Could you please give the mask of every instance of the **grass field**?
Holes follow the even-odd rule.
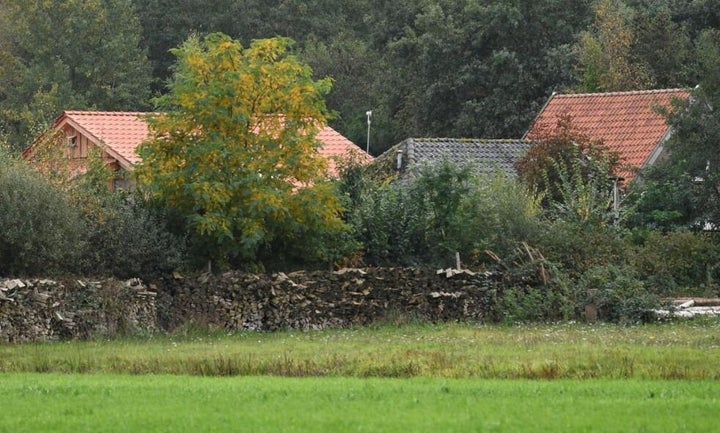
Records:
[[[390,326],[312,332],[240,333],[231,335],[192,333],[113,341],[99,341],[0,346],[0,372],[36,372],[211,375],[251,375],[365,377],[418,377],[506,379],[510,378],[541,379],[639,378],[644,379],[720,379],[720,319],[677,323],[634,326],[568,324],[503,327],[453,324]]]
[[[451,379],[384,379],[336,378],[218,377],[28,374],[2,374],[0,378],[0,433],[46,432],[343,432],[703,432],[717,431],[717,412],[720,407],[720,383],[713,381],[655,381],[621,380],[554,381]]]
[[[171,336],[136,337],[122,340],[12,345],[0,345],[0,433],[37,432],[533,432],[717,432],[717,414],[720,408],[720,325],[719,319],[627,327],[611,325],[560,324],[504,327],[461,324],[382,326],[332,331],[222,334],[191,331]]]

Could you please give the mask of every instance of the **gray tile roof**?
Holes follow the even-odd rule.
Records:
[[[530,140],[512,139],[473,139],[451,138],[408,138],[385,152],[379,159],[392,160],[393,166],[397,170],[397,156],[402,152],[402,173],[424,164],[431,164],[447,160],[461,166],[471,165],[481,174],[496,173],[500,171],[509,176],[516,176],[515,162],[527,152],[532,144]]]

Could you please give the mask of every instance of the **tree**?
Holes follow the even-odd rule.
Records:
[[[486,2],[441,0],[420,3],[413,22],[405,26],[402,36],[388,42],[388,55],[393,73],[387,75],[386,101],[398,139],[413,136],[513,137],[523,134],[533,116],[552,90],[566,86],[570,77],[565,66],[571,63],[573,53],[569,48],[579,30],[584,28],[589,2],[560,0],[537,2],[522,1],[512,2],[495,0]]]
[[[517,168],[520,179],[536,196],[540,197],[544,206],[553,216],[574,219],[583,222],[601,222],[606,216],[610,186],[609,178],[619,167],[619,156],[611,152],[598,140],[593,140],[573,125],[571,117],[560,117],[555,126],[534,133],[531,138],[537,142],[517,163]]]
[[[689,103],[679,100],[672,111],[668,112],[668,122],[674,132],[667,144],[671,156],[660,168],[666,173],[672,174],[675,179],[670,186],[680,187],[684,193],[677,196],[680,202],[675,205],[666,204],[663,208],[650,209],[649,211],[667,209],[674,211],[676,219],[701,227],[708,222],[716,226],[720,225],[720,173],[717,169],[720,165],[720,116],[717,111],[720,106],[720,30],[707,30],[699,36],[696,46],[695,56],[699,64],[699,70],[702,80],[697,88],[693,91]],[[658,176],[661,180],[668,176]],[[651,183],[647,187],[655,185]]]
[[[536,142],[530,149],[517,163],[518,174],[523,182],[537,195],[543,196],[544,203],[562,201],[562,176],[566,175],[572,177],[578,176],[586,181],[593,176],[601,176],[605,178],[613,173],[619,166],[619,156],[609,151],[603,144],[601,140],[593,140],[572,124],[572,117],[566,116],[558,119],[556,124],[551,127],[547,127],[533,133],[530,138]],[[583,162],[578,166],[577,160]]]
[[[692,211],[695,207],[692,193],[697,187],[682,167],[670,160],[664,160],[653,166],[645,168],[640,174],[639,181],[635,181],[630,184],[624,201],[626,205],[624,223],[631,228],[645,228],[664,232],[686,230],[698,224]]]
[[[209,259],[224,261],[257,261],[274,242],[296,240],[314,250],[304,252],[307,259],[331,259],[329,250],[307,240],[313,232],[319,235],[344,232],[346,228],[340,217],[340,203],[330,184],[323,179],[325,164],[316,151],[317,143],[315,136],[329,116],[322,96],[330,89],[330,79],[312,81],[310,68],[287,53],[292,41],[285,38],[256,40],[247,49],[227,35],[216,33],[203,38],[191,37],[180,47],[173,50],[177,60],[168,94],[157,100],[157,107],[166,114],[148,117],[151,138],[139,149],[143,162],[136,170],[140,185],[149,195],[180,214],[197,252]]]
[[[4,134],[16,149],[25,147],[58,116],[63,109],[144,110],[149,101],[151,74],[145,53],[139,45],[140,28],[131,4],[125,0],[58,0],[46,1],[0,0],[0,6],[5,11],[0,16],[0,132]]]
[[[579,67],[582,77],[582,84],[578,90],[586,92],[604,92],[645,89],[650,87],[652,83],[645,66],[633,59],[632,50],[635,38],[629,17],[632,13],[620,0],[601,0],[595,10],[595,21],[591,30],[582,33],[578,48],[579,54]]]
[[[10,156],[4,146],[0,146],[0,276],[6,277],[15,276],[49,275],[73,273],[79,270],[78,262],[85,247],[84,230],[81,213],[62,190],[40,176],[27,165],[18,159]]]
[[[637,11],[633,25],[636,37],[632,49],[632,53],[639,63],[645,65],[650,79],[658,88],[682,87],[690,84],[694,85],[697,83],[688,83],[688,79],[694,66],[691,41],[685,26],[674,21],[670,8],[666,6],[655,8],[646,7]]]

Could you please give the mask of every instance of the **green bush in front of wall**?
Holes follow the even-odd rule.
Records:
[[[181,237],[171,234],[167,229],[167,224],[161,211],[151,207],[139,197],[122,192],[105,195],[102,201],[102,207],[84,215],[88,245],[93,246],[84,251],[82,259],[83,270],[86,275],[114,276],[120,278],[128,278],[137,277],[149,279],[168,274],[184,266],[186,250],[184,241]]]

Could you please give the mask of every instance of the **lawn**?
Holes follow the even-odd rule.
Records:
[[[408,379],[353,378],[197,377],[166,375],[73,375],[29,373],[0,375],[0,432],[73,432],[426,432],[700,432],[717,430],[717,412],[720,407],[720,383],[713,381],[598,380],[570,381],[451,379],[412,378]]]
[[[109,341],[64,342],[0,346],[0,433],[39,432],[456,432],[684,432],[715,431],[720,398],[720,319],[633,326],[570,324],[491,326],[464,324],[406,324],[323,331],[259,333],[204,333],[190,328],[176,334],[135,337]]]

